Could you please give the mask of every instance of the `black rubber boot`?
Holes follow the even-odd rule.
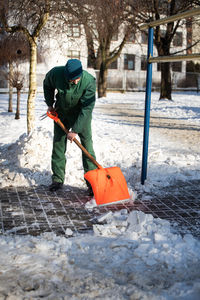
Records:
[[[88,188],[87,192],[88,190],[88,195],[90,196],[94,196],[94,195],[91,184],[86,180],[85,181]]]
[[[53,192],[58,190],[62,188],[63,187],[63,183],[59,182],[52,182],[52,183],[49,187],[49,191]]]

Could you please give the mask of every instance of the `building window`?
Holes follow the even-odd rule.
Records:
[[[133,32],[131,32],[127,40],[127,43],[134,43],[135,41],[135,33]]]
[[[111,63],[108,67],[108,69],[117,69],[118,67],[118,63],[117,59]]]
[[[124,69],[127,70],[135,70],[135,55],[131,54],[124,54]]]
[[[173,62],[172,61],[171,66],[172,71],[177,72],[182,72],[182,63],[180,62]],[[161,63],[157,63],[157,71],[161,71]]]
[[[183,43],[183,37],[182,32],[176,32],[175,36],[174,34],[173,42],[173,46],[177,47],[181,47]]]
[[[147,57],[144,55],[142,55],[141,58],[141,70],[147,70]]]
[[[68,50],[68,57],[72,59],[79,59],[80,61],[80,51],[74,50]]]
[[[166,32],[166,30],[164,29],[160,29],[160,36],[163,38],[165,38]]]
[[[68,27],[68,37],[70,37],[79,38],[80,36],[80,26],[77,24],[69,24]]]
[[[148,36],[147,32],[143,31],[141,33],[141,43],[144,44],[148,44]]]
[[[182,62],[172,62],[171,65],[172,71],[177,72],[182,72]]]
[[[117,32],[113,34],[111,40],[113,41],[117,41],[118,39],[118,32]]]

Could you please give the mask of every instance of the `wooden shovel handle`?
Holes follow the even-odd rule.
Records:
[[[101,169],[102,167],[94,158],[86,149],[87,148],[83,147],[81,143],[75,138],[73,140],[76,144],[83,152],[91,161],[97,168]],[[69,131],[64,125],[58,117],[56,121],[56,122],[63,130],[67,135],[69,132]]]

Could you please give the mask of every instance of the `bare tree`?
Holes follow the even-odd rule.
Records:
[[[90,66],[99,71],[98,82],[98,97],[106,97],[108,68],[120,55],[125,44],[128,38],[133,31],[134,19],[129,17],[130,11],[128,10],[126,1],[116,0],[86,0],[82,1],[76,0],[64,0],[65,4],[65,12],[69,15],[75,17],[70,20],[76,23],[82,24],[84,27],[86,37],[88,52],[88,59]],[[113,43],[117,35],[119,39]],[[69,19],[67,19],[67,23],[69,24]],[[63,12],[63,5],[62,10]]]
[[[0,35],[0,66],[6,68],[4,67],[8,65],[8,73],[7,71],[7,67],[6,69],[2,74],[4,78],[8,81],[9,89],[9,95],[8,112],[12,112],[13,110],[12,100],[13,92],[13,85],[9,83],[13,82],[12,81],[15,64],[20,64],[20,62],[26,61],[29,57],[30,56],[28,44],[24,37],[21,33],[19,33],[9,34],[5,33]]]
[[[1,1],[0,12],[0,21],[2,25],[2,29],[10,33],[19,32],[23,33],[29,43],[30,53],[29,80],[29,90],[27,104],[27,132],[30,133],[34,129],[35,123],[35,99],[37,87],[36,78],[37,52],[37,46],[38,38],[42,29],[45,25],[48,19],[50,11],[50,4],[51,0],[21,0],[13,1],[5,0]]]
[[[17,92],[17,101],[16,110],[15,119],[20,119],[20,103],[21,91],[23,87],[24,83],[24,77],[23,73],[19,70],[19,65],[13,73],[11,78],[9,78],[10,84],[11,86],[16,88]]]
[[[193,8],[200,4],[199,1],[187,0],[146,0],[145,2],[140,0],[127,0],[132,8],[133,14],[138,24],[144,23],[155,20],[158,20],[164,17],[168,17],[182,12]],[[158,26],[155,28],[154,41],[157,51],[159,56],[169,56],[171,48],[172,41],[178,29],[183,25],[183,21],[180,20],[168,23],[165,27]],[[165,63],[161,63],[161,78],[160,95],[160,99],[166,98],[167,99],[171,99],[171,95],[172,89],[171,80],[170,61]]]

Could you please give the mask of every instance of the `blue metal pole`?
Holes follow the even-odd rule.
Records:
[[[145,106],[144,129],[143,138],[143,146],[142,165],[141,182],[143,185],[145,181],[147,176],[147,169],[148,151],[149,133],[150,113],[151,96],[152,76],[152,63],[147,62],[147,67],[146,86]],[[149,27],[148,32],[148,49],[147,58],[152,57],[153,57],[153,37],[154,31],[153,27]]]

